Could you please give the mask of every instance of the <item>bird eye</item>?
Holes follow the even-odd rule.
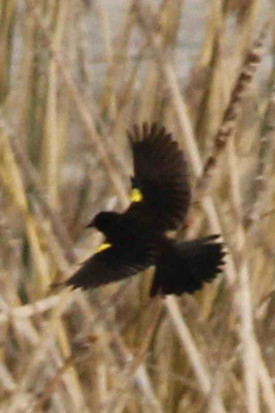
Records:
[[[112,244],[108,243],[104,243],[102,244],[97,248],[96,253],[98,253],[103,251],[112,247]]]
[[[143,195],[141,191],[137,188],[133,188],[131,192],[130,198],[132,202],[142,202],[143,200]]]

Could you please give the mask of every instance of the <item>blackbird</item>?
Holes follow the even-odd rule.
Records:
[[[110,212],[99,212],[88,226],[94,227],[103,233],[105,237],[103,244],[97,249],[96,253],[86,260],[77,272],[62,284],[76,288],[93,288],[130,277],[151,266],[155,267],[154,276],[149,296],[173,294],[192,293],[202,288],[204,282],[210,282],[223,268],[225,252],[223,243],[217,241],[218,235],[213,235],[190,241],[178,241],[168,236],[167,231],[175,230],[179,228],[186,217],[191,201],[191,192],[188,173],[188,167],[185,155],[171,135],[166,129],[155,124],[144,123],[140,126],[134,125],[131,130],[127,132],[133,154],[134,174],[131,180],[132,184],[131,203],[124,213]]]

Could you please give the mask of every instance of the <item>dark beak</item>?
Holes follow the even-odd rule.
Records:
[[[94,218],[90,223],[85,226],[85,228],[95,227],[94,226]]]

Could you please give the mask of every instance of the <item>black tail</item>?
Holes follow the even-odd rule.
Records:
[[[177,243],[171,243],[167,249],[165,249],[157,264],[154,278],[150,293],[151,296],[162,294],[175,294],[179,295],[186,292],[191,294],[202,288],[204,282],[208,282],[215,278],[218,273],[222,271],[222,267],[224,263],[225,252],[223,243],[215,242],[220,235],[214,235],[196,240]]]

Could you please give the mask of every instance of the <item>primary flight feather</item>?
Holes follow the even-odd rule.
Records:
[[[105,240],[94,255],[87,260],[73,276],[62,284],[76,288],[92,288],[129,277],[151,266],[155,266],[155,272],[150,295],[181,294],[185,292],[192,293],[201,288],[204,282],[210,281],[221,271],[225,254],[223,244],[215,240],[219,236],[215,235],[191,241],[179,242],[170,238],[165,234],[169,230],[176,230],[183,222],[187,214],[191,199],[191,193],[188,174],[187,162],[183,152],[171,135],[164,127],[160,127],[156,124],[144,124],[140,126],[135,125],[128,133],[133,155],[134,173],[132,179],[132,202],[124,213],[108,212],[99,212],[88,226],[96,228],[104,234]]]

